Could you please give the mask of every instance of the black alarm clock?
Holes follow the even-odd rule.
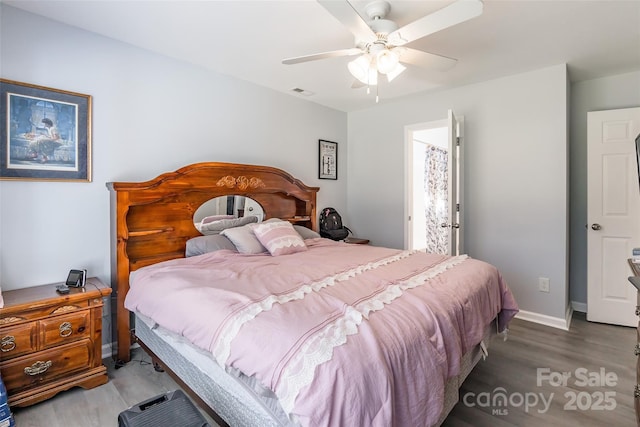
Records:
[[[67,278],[65,284],[70,287],[84,287],[86,279],[86,270],[80,270],[72,269],[69,273]]]

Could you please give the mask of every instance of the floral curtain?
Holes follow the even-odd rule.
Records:
[[[450,229],[440,226],[444,223],[449,223],[448,206],[448,178],[447,151],[426,143],[424,183],[425,189],[425,206],[426,228],[427,232],[426,241],[426,250],[430,253],[435,253],[448,254],[448,249],[449,235]]]

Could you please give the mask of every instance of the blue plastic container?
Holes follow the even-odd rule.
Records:
[[[1,377],[0,378],[0,427],[15,427],[14,419],[9,407],[7,399],[7,392]]]

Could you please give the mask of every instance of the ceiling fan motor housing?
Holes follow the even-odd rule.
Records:
[[[376,33],[378,39],[374,41],[375,40],[367,41],[370,43],[383,42],[386,44],[388,35],[399,28],[397,24],[393,21],[384,18],[390,12],[390,5],[387,1],[379,0],[370,3],[366,6],[365,10],[370,19],[367,23],[374,33]]]
[[[386,40],[386,36],[398,29],[398,25],[393,21],[385,19],[376,19],[367,23],[378,36],[380,39],[380,35],[384,35]]]
[[[380,19],[384,19],[387,14],[390,10],[390,4],[386,1],[382,0],[378,0],[370,3],[365,7],[365,11],[371,20]]]

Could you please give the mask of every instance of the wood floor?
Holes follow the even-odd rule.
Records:
[[[636,341],[636,329],[587,322],[583,313],[575,313],[569,331],[565,331],[515,319],[511,323],[507,342],[494,338],[489,349],[489,357],[477,365],[460,389],[460,401],[449,415],[444,426],[451,427],[471,426],[476,427],[540,426],[595,427],[609,426],[614,427],[636,426],[633,397],[636,374],[635,370],[637,358],[633,352]],[[502,387],[509,401],[507,406],[491,405],[494,396],[500,393],[497,387]],[[546,369],[548,373],[538,386],[538,369]],[[537,405],[524,409],[523,398],[534,404],[534,393],[538,400]],[[608,381],[605,374],[609,373],[608,383],[602,386],[583,380],[585,376],[595,382]],[[563,387],[560,377],[564,371],[571,374]],[[550,403],[546,411],[542,399]],[[614,386],[613,375],[617,377]],[[602,376],[601,369],[607,372]]]
[[[512,322],[507,342],[497,338],[492,341],[488,360],[480,362],[465,382],[460,394],[461,400],[444,423],[446,427],[569,426],[603,426],[620,427],[636,425],[632,397],[635,380],[636,357],[633,353],[636,337],[636,329],[587,322],[582,313],[575,313],[569,332],[518,320]],[[134,360],[118,370],[106,359],[110,382],[93,390],[74,389],[31,407],[14,409],[16,425],[20,427],[98,427],[117,426],[117,415],[125,409],[148,398],[179,388],[165,373],[157,373],[149,363],[150,358],[139,348],[134,354]],[[559,385],[562,371],[572,373],[565,386]],[[503,388],[502,395],[507,397],[506,405],[501,405],[501,401],[492,402],[500,393],[499,387]],[[548,374],[537,386],[538,369],[546,369]],[[605,382],[606,385],[580,384],[585,377],[594,382]],[[523,403],[527,398],[531,405],[526,409]],[[534,393],[538,402],[534,406]],[[212,426],[216,424],[207,417]]]
[[[132,352],[132,360],[122,368],[115,369],[113,361],[109,358],[103,361],[107,368],[109,379],[108,383],[90,390],[75,388],[59,394],[44,402],[25,408],[17,408],[13,410],[16,423],[16,427],[116,427],[118,423],[118,415],[124,410],[150,398],[180,388],[166,373],[155,372],[150,358],[140,347]],[[205,412],[200,411],[212,427],[218,426]],[[180,427],[178,426],[157,426],[161,427]]]

